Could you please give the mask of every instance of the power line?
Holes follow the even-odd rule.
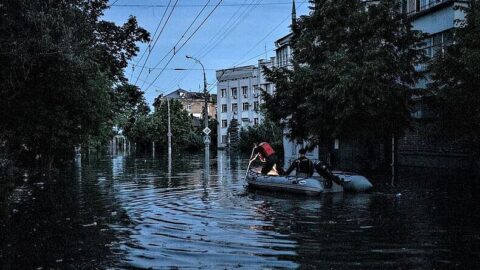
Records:
[[[198,58],[202,58],[209,54],[212,50],[223,42],[243,21],[246,17],[245,15],[254,9],[256,6],[255,4],[257,4],[262,0],[252,0],[251,5],[246,8],[235,20],[228,28],[226,28],[222,35],[218,37],[218,39],[213,43],[211,48],[207,49],[204,53],[199,56]],[[257,1],[256,3],[254,4],[255,1]]]
[[[206,21],[211,15],[219,6],[222,2],[224,0],[220,0],[210,13],[207,16],[200,24],[185,42],[181,45],[177,51],[177,52],[181,50],[186,44],[195,34]],[[165,66],[156,77],[150,84],[145,91],[145,93],[160,76],[163,72],[168,66],[168,65],[174,57],[176,54],[175,55],[174,53]]]
[[[115,0],[112,4],[108,5],[108,7],[111,7],[115,5],[119,0]]]
[[[118,4],[120,5],[115,5],[115,7],[132,7],[151,8],[159,8],[166,7],[166,5],[158,4]],[[258,4],[259,5],[263,6],[284,5],[291,5],[291,2],[273,2],[269,3],[264,3]],[[234,3],[230,4],[223,4],[222,6],[226,7],[245,6],[257,5],[257,4],[247,4]],[[178,5],[179,8],[183,8],[200,7],[204,5],[199,4],[185,4],[183,5]],[[209,6],[216,6],[213,4],[209,4],[211,5],[206,5]]]
[[[158,24],[152,37],[152,40],[155,39],[156,34],[162,23],[167,11],[170,6],[172,0],[169,0],[167,7],[164,11],[162,15],[161,19]],[[130,80],[132,80],[134,73],[134,67],[138,65],[146,54],[147,50],[144,50],[143,53],[140,58],[136,63],[132,65],[132,68],[133,72],[132,72]],[[151,41],[150,41],[147,47],[150,49]],[[138,78],[137,79],[138,81]]]
[[[153,45],[151,49],[149,49],[147,56],[147,57],[145,60],[144,65],[146,64],[151,53],[160,37],[168,22],[178,2],[178,0],[176,0],[176,1],[173,6],[162,28]],[[137,84],[138,80],[140,77],[142,73],[144,68],[142,68],[138,76],[136,82],[135,80],[135,84]]]
[[[193,25],[194,25],[197,20],[203,12],[211,0],[208,0],[208,1],[200,11],[195,18],[187,28],[177,42],[172,48],[169,52],[167,52],[163,58],[159,61],[157,65],[155,65],[154,69],[156,69],[160,63],[173,51],[175,55],[176,53],[176,47],[185,36]],[[149,79],[148,78],[148,74],[146,79],[145,77],[145,80]],[[143,83],[142,86],[143,87],[145,83]]]
[[[240,25],[243,20],[247,17],[245,15],[250,12],[258,5],[261,0],[252,0],[249,4],[245,4],[249,0],[245,0],[244,5],[240,5],[236,12],[235,11],[236,16],[232,16],[219,30],[209,42],[200,50],[195,54],[197,58],[203,58],[208,55],[211,51],[223,42],[226,38],[228,36],[232,33],[234,29]],[[182,75],[178,76],[173,85],[177,85],[180,82],[187,76],[189,72],[187,72]],[[246,8],[242,11],[239,10],[246,6]],[[189,66],[192,67],[193,63]],[[202,50],[205,53],[201,53]]]
[[[239,59],[241,59],[247,55],[256,47],[270,35],[282,24],[291,16],[287,16],[284,20],[281,21],[278,25],[274,27],[272,31],[271,31],[264,37],[258,42],[245,54]],[[246,60],[233,65],[234,69],[237,66],[242,65],[247,62],[254,59],[259,57],[265,53],[267,52],[261,52],[263,53],[261,53]],[[208,91],[209,92],[214,89],[214,87],[218,84],[219,80],[217,80]],[[300,3],[299,7],[300,7],[307,1],[304,1]],[[269,49],[268,52],[275,51],[275,49]],[[220,77],[221,77],[224,75],[222,74]]]

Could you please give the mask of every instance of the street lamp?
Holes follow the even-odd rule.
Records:
[[[187,55],[186,58],[194,60],[197,63],[201,65],[203,71],[204,87],[204,125],[205,127],[203,131],[205,134],[204,140],[205,146],[205,154],[206,160],[209,160],[209,150],[210,138],[209,134],[211,131],[208,127],[208,100],[207,85],[205,69],[202,63],[197,59],[191,56]]]

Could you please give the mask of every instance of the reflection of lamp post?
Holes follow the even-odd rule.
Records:
[[[207,160],[209,157],[209,153],[210,135],[209,137],[210,130],[208,127],[208,99],[207,86],[206,75],[204,67],[202,63],[197,59],[191,56],[186,55],[188,56],[185,58],[194,60],[197,63],[201,65],[203,73],[204,85],[204,125],[205,127],[203,131],[204,131],[205,135],[204,139],[205,147],[205,154]]]

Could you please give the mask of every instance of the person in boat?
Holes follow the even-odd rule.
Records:
[[[294,170],[296,170],[296,176],[299,177],[307,178],[312,176],[314,171],[314,165],[312,161],[305,156],[306,152],[307,151],[303,148],[299,150],[299,158],[293,161],[291,165],[284,174],[287,176]]]
[[[265,175],[269,173],[272,169],[275,169],[279,175],[283,175],[283,170],[279,162],[278,156],[276,154],[274,150],[270,144],[266,142],[263,142],[255,146],[254,152],[255,156],[253,159],[256,159],[257,156],[263,164],[261,171],[261,173]]]
[[[314,165],[314,167],[318,174],[325,179],[325,187],[327,188],[331,188],[334,182],[339,185],[343,186],[344,182],[337,176],[335,176],[327,165],[326,163],[320,161]]]

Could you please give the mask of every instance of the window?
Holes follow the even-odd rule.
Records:
[[[259,119],[258,118],[254,118],[254,125],[258,125],[259,123]]]
[[[250,123],[249,118],[242,118],[242,127],[248,127],[249,125],[249,121]]]
[[[408,0],[407,9],[407,13],[414,13],[416,10],[416,0]]]
[[[227,104],[222,104],[222,112],[227,112]]]
[[[231,88],[231,93],[233,98],[236,99],[237,93],[237,88]]]
[[[245,99],[246,98],[248,97],[248,87],[247,86],[243,86],[242,89],[242,93]]]
[[[189,111],[191,111],[192,105],[191,104],[187,104],[186,106],[186,110]]]
[[[254,103],[254,110],[257,111],[259,110],[259,103],[260,102],[256,101]]]
[[[227,142],[227,135],[222,135],[222,141],[220,141],[224,144],[228,143]]]
[[[228,124],[227,120],[222,120],[222,128],[226,128],[228,125]]]
[[[226,95],[226,89],[221,89],[221,96],[223,99]]]
[[[444,32],[438,33],[431,36],[424,40],[423,47],[422,47],[425,51],[425,55],[430,58],[434,57],[439,53],[443,53],[445,50],[445,48],[453,43],[453,39],[452,32],[450,31],[446,31]]]
[[[238,104],[237,103],[233,103],[232,106],[232,111],[234,112],[238,111]]]
[[[243,109],[242,107],[243,111],[248,111],[249,109],[249,104],[250,103],[247,102],[243,103]]]
[[[270,89],[270,84],[266,83],[265,85],[264,83],[264,88],[267,93],[271,92],[269,91]]]

